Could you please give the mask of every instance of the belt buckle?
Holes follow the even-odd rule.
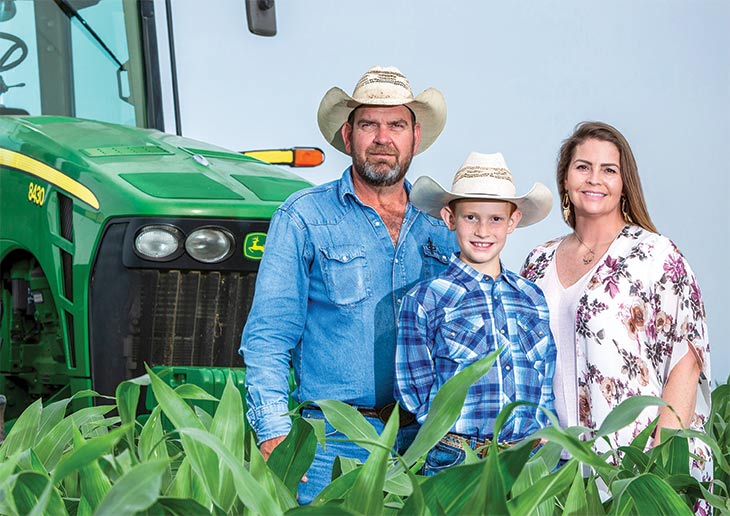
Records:
[[[409,425],[415,422],[416,418],[415,414],[410,413],[398,405],[399,413],[399,427],[401,428]],[[393,402],[381,408],[378,412],[378,417],[382,423],[387,423],[397,403]]]

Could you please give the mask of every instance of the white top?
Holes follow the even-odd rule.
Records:
[[[576,358],[575,317],[580,299],[590,279],[594,273],[595,266],[571,286],[566,288],[561,283],[558,276],[556,265],[556,260],[552,260],[548,267],[541,287],[551,310],[550,315],[550,326],[557,348],[557,358],[553,386],[555,397],[555,408],[562,427],[575,426],[579,424],[577,411],[578,403]]]

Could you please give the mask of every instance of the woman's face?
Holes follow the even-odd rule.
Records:
[[[612,143],[595,139],[588,139],[576,147],[567,172],[564,186],[574,207],[576,217],[591,217],[616,216],[621,217],[620,206],[623,185],[620,167],[620,154],[618,148]]]

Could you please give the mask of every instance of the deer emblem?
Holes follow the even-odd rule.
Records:
[[[251,244],[248,248],[248,249],[250,253],[254,253],[258,252],[263,253],[264,251],[264,247],[263,245],[259,245],[259,236],[258,238],[257,236],[252,238],[252,240]]]

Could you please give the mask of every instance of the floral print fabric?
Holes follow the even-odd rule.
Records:
[[[669,239],[635,226],[626,226],[610,247],[593,273],[579,301],[575,321],[575,341],[558,341],[556,346],[575,346],[578,387],[578,419],[582,425],[594,430],[601,424],[609,412],[624,400],[637,395],[649,395],[661,397],[664,386],[674,366],[688,353],[693,353],[702,363],[703,376],[698,387],[695,413],[690,425],[691,429],[703,431],[710,409],[710,361],[705,312],[696,278],[683,256]],[[522,271],[524,277],[542,286],[546,274],[555,273],[550,264],[563,237],[539,246],[529,254]],[[632,424],[609,436],[612,448],[628,444],[658,416],[658,407],[648,407]],[[692,459],[691,472],[698,480],[710,480],[712,476],[712,458],[710,449],[699,440],[691,439],[689,451],[699,458]],[[598,451],[608,451],[608,445],[600,440],[597,445]],[[557,307],[550,307],[551,312],[557,312]]]

